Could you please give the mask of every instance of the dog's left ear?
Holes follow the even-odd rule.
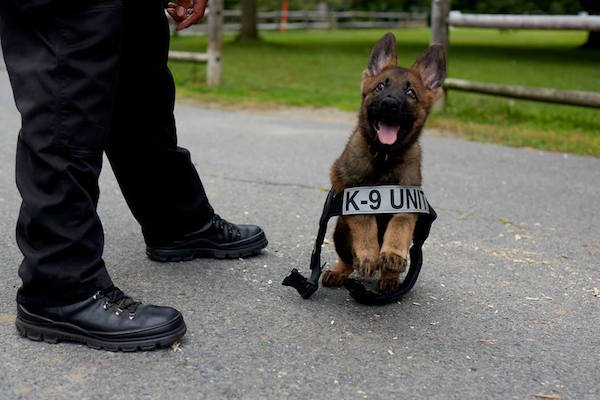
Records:
[[[433,44],[422,53],[411,67],[412,71],[419,75],[425,87],[431,90],[441,87],[446,77],[446,68],[445,51],[442,45],[437,44]]]
[[[364,74],[371,77],[377,75],[384,69],[391,66],[397,66],[397,45],[395,36],[390,31],[377,42],[372,50],[367,69]]]

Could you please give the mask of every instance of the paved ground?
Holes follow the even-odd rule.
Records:
[[[317,222],[328,185],[327,170],[344,145],[353,121],[336,122],[337,118],[308,119],[306,113],[263,114],[214,110],[179,104],[177,112],[181,144],[190,149],[217,211],[231,220],[263,224],[271,242],[267,252],[258,258],[230,261],[198,261],[182,264],[157,264],[146,259],[140,230],[128,211],[108,166],[101,179],[102,194],[99,209],[107,235],[105,256],[114,280],[128,292],[148,301],[177,306],[184,314],[190,330],[180,349],[131,354],[100,352],[73,344],[47,345],[19,339],[14,326],[14,295],[19,283],[16,273],[20,258],[12,233],[20,200],[13,182],[14,141],[19,124],[3,69],[0,74],[0,241],[0,283],[0,398],[72,398],[85,399],[130,398],[213,399],[230,398],[429,399],[534,398],[535,394],[555,395],[565,399],[600,399],[600,298],[592,288],[600,288],[600,160],[475,143],[430,136],[423,138],[425,190],[440,216],[426,245],[424,269],[415,289],[400,303],[380,308],[363,307],[351,302],[344,290],[321,289],[310,301],[304,301],[292,290],[279,284],[293,266],[306,271]],[[324,257],[336,260],[329,244]]]

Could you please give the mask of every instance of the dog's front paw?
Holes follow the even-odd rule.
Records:
[[[355,257],[353,263],[354,269],[358,271],[361,276],[368,278],[374,275],[378,268],[377,260],[374,258],[365,257],[363,258]]]
[[[400,276],[395,275],[390,277],[388,273],[387,276],[383,276],[378,280],[377,287],[379,292],[385,294],[392,292],[398,289],[402,282],[399,277]]]
[[[326,270],[323,274],[321,282],[322,282],[323,286],[328,287],[337,287],[342,286],[344,282],[348,275],[330,270]]]
[[[390,252],[384,252],[382,251],[379,256],[378,263],[382,271],[397,272],[403,272],[406,270],[407,260],[403,257]]]

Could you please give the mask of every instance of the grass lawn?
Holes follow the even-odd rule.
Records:
[[[360,75],[366,65],[371,47],[385,31],[377,30],[346,30],[342,31],[296,31],[283,34],[276,32],[263,33],[261,43],[237,43],[232,36],[226,36],[224,48],[224,81],[221,87],[212,90],[205,86],[205,66],[173,61],[171,65],[179,93],[202,101],[241,105],[280,104],[319,107],[333,107],[349,111],[358,110],[360,103]],[[578,48],[586,39],[587,32],[545,31],[509,31],[466,29],[453,29],[451,33],[449,56],[449,76],[480,81],[600,92],[600,51],[586,51]],[[600,110],[547,104],[450,91],[445,107],[431,116],[428,126],[469,139],[588,155],[600,156]],[[396,30],[399,47],[399,63],[407,67],[428,44],[430,33],[426,28]],[[171,48],[175,50],[206,51],[206,38],[178,37],[172,39]]]

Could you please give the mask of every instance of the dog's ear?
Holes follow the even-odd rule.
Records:
[[[441,87],[446,77],[446,60],[444,46],[437,44],[433,44],[420,55],[411,68],[421,79],[426,88],[432,90]]]
[[[395,36],[390,31],[377,42],[372,50],[367,69],[364,74],[368,76],[374,76],[378,74],[387,67],[392,66],[397,66],[397,45]]]

